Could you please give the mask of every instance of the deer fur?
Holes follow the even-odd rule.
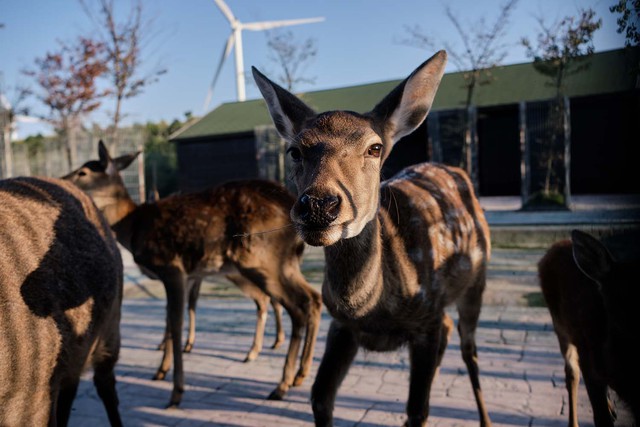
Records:
[[[312,388],[312,405],[316,426],[332,425],[334,403],[338,389],[360,347],[376,351],[388,351],[408,344],[411,361],[411,367],[406,426],[423,426],[428,418],[430,388],[447,344],[448,328],[444,308],[454,302],[458,307],[462,355],[468,369],[482,425],[490,425],[480,386],[474,334],[477,326],[490,251],[489,229],[469,179],[462,169],[425,163],[406,168],[388,181],[380,182],[381,169],[394,144],[421,124],[429,111],[446,65],[446,52],[440,51],[424,63],[382,100],[371,112],[364,114],[346,111],[330,111],[318,114],[299,99],[270,80],[253,67],[253,73],[277,129],[286,140],[293,165],[291,177],[297,188],[298,198],[290,213],[299,235],[309,244],[324,247],[326,263],[322,299],[333,318],[327,338],[326,349]]]
[[[282,399],[291,385],[299,385],[309,372],[320,319],[322,304],[320,295],[306,281],[300,270],[300,262],[304,244],[292,228],[288,212],[294,202],[292,195],[282,186],[271,181],[253,180],[230,182],[202,192],[170,196],[155,203],[148,203],[137,206],[128,195],[118,171],[128,166],[139,153],[135,153],[112,159],[102,141],[99,145],[99,160],[89,162],[66,177],[91,195],[113,229],[119,242],[132,253],[135,261],[144,273],[163,282],[167,297],[167,327],[169,331],[162,360],[154,379],[163,379],[168,371],[173,357],[174,367],[174,386],[168,406],[176,406],[180,403],[184,388],[184,375],[180,346],[186,288],[188,282],[219,271],[226,266],[236,267],[237,272],[228,277],[263,306],[269,298],[274,299],[285,308],[292,320],[292,332],[281,381],[270,395],[270,399]],[[304,332],[305,338],[297,374],[294,367]]]
[[[569,413],[568,426],[578,427],[577,406],[577,393],[581,372],[588,393],[596,426],[614,426],[615,414],[607,393],[607,387],[611,387],[629,407],[637,422],[640,415],[640,394],[637,389],[640,382],[640,371],[635,343],[629,337],[637,334],[640,323],[637,305],[639,294],[637,283],[632,283],[638,263],[623,263],[615,261],[603,244],[588,234],[574,229],[571,240],[563,240],[552,245],[538,264],[539,279],[544,298],[550,312],[562,355],[565,360],[565,381],[569,399]]]
[[[94,368],[94,384],[107,412],[111,425],[121,426],[114,368],[118,360],[120,345],[120,315],[123,269],[119,251],[109,226],[88,196],[71,184],[57,179],[23,178],[0,180],[0,426],[66,426],[82,372],[87,364]]]

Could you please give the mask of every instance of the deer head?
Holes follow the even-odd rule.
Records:
[[[446,51],[440,51],[420,66],[391,92],[370,112],[363,114],[347,111],[330,111],[318,114],[298,98],[271,81],[256,69],[252,68],[255,80],[265,100],[274,123],[279,133],[287,142],[287,152],[293,161],[292,178],[298,191],[298,198],[291,211],[291,217],[301,237],[309,244],[316,246],[329,246],[341,239],[357,236],[369,222],[375,218],[379,203],[380,171],[394,144],[417,128],[427,116],[443,74],[447,58]]]
[[[120,175],[119,171],[127,168],[140,153],[138,152],[128,154],[112,159],[107,149],[102,140],[100,140],[98,148],[99,160],[88,161],[78,169],[61,178],[72,182],[81,189],[90,195],[98,208],[105,214],[110,224],[113,224],[116,220],[109,211],[115,210],[115,208],[124,199],[130,199],[123,181]]]

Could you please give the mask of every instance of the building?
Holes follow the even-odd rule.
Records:
[[[385,165],[382,177],[388,177],[407,165],[423,161],[435,161],[456,165],[460,160],[460,147],[464,138],[459,122],[468,123],[472,145],[473,181],[482,196],[517,195],[527,192],[531,181],[541,174],[538,166],[529,160],[535,155],[536,123],[544,119],[549,100],[554,98],[555,90],[548,82],[548,78],[536,71],[531,63],[498,67],[492,71],[494,79],[490,84],[479,86],[475,91],[472,108],[464,111],[466,93],[463,72],[448,73],[444,76],[429,117],[416,131],[399,142]],[[566,78],[563,91],[570,114],[566,134],[570,141],[570,168],[567,172],[572,194],[640,193],[640,182],[634,172],[640,124],[640,88],[637,70],[640,57],[640,48],[599,52],[584,61],[585,69]],[[282,147],[274,136],[266,106],[262,99],[223,104],[189,126],[182,129],[171,139],[177,143],[180,188],[184,191],[193,191],[231,179],[261,177],[284,178]],[[317,111],[336,109],[367,112],[402,80],[382,82],[306,93],[299,95],[309,105]]]

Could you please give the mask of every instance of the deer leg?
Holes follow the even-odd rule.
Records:
[[[170,335],[166,342],[163,359],[156,375],[155,379],[163,379],[168,371],[172,357],[174,363],[173,388],[168,407],[177,407],[181,400],[184,389],[184,380],[183,361],[181,349],[181,336],[183,324],[185,291],[186,277],[184,273],[176,268],[167,267],[167,268],[156,270],[157,275],[162,278],[166,293],[167,299],[167,316]]]
[[[595,369],[587,365],[591,362],[584,360],[580,360],[580,364],[582,369],[583,378],[591,405],[593,410],[593,414],[594,424],[599,427],[614,427],[614,419],[607,393],[607,384],[601,381],[596,378],[592,378],[591,374]]]
[[[285,341],[285,335],[284,330],[282,324],[282,306],[276,299],[272,298],[270,299],[273,310],[275,319],[276,327],[276,338],[271,348],[275,349],[279,348],[281,344]]]
[[[446,334],[443,322],[444,314],[435,325],[420,338],[409,343],[410,363],[410,376],[409,395],[406,410],[408,418],[404,425],[410,427],[425,426],[429,413],[429,399],[431,386],[436,373],[441,356],[443,353],[440,349],[442,343],[442,336]]]
[[[306,323],[306,328],[305,339],[302,354],[300,360],[300,366],[293,383],[294,386],[301,385],[304,379],[308,376],[312,363],[316,340],[321,318],[321,314],[322,304],[321,295],[305,283],[304,286],[308,288],[307,306],[305,312],[307,316]],[[302,284],[300,289],[305,289]]]
[[[169,309],[167,304],[166,309],[165,326],[165,330],[161,343],[159,344],[157,349],[160,351],[164,351],[166,347],[166,343],[169,338],[170,334],[169,330],[168,311]],[[163,379],[161,378],[153,378],[156,379]]]
[[[282,380],[276,388],[268,395],[268,400],[282,400],[289,388],[293,385],[294,375],[297,357],[302,339],[302,332],[306,322],[305,315],[299,308],[294,305],[290,305],[287,301],[281,301],[291,318],[292,328],[289,346],[286,357]]]
[[[102,401],[108,416],[111,426],[122,426],[122,421],[118,409],[119,401],[116,389],[116,380],[114,370],[119,354],[119,331],[115,332],[104,345],[104,351],[98,351],[95,355],[93,362],[94,372],[93,380],[98,394]]]
[[[332,320],[327,336],[325,351],[313,384],[311,392],[311,402],[316,426],[332,426],[334,405],[337,392],[349,369],[358,351],[358,343],[353,331],[339,324],[336,320]]]
[[[486,427],[490,426],[491,422],[484,401],[480,384],[477,351],[475,340],[475,334],[480,314],[482,299],[482,295],[485,285],[485,276],[483,273],[478,279],[475,286],[471,288],[462,296],[457,305],[459,315],[458,330],[460,336],[462,357],[468,371],[478,409],[480,420],[480,425]]]
[[[164,380],[168,371],[169,371],[173,358],[172,340],[170,330],[169,305],[168,303],[166,307],[165,326],[165,331],[163,339],[161,343],[158,348],[161,351],[163,351],[163,357],[160,366],[156,372],[152,379],[155,380]]]
[[[568,394],[569,413],[568,424],[569,427],[578,427],[577,406],[577,395],[580,376],[580,371],[578,359],[578,353],[575,345],[570,343],[564,335],[556,332],[560,347],[561,352],[565,361],[565,383]]]
[[[57,400],[56,419],[57,426],[66,426],[70,417],[73,402],[76,395],[79,383],[79,377],[78,379],[69,384],[69,383],[60,389]]]
[[[442,360],[453,330],[454,328],[454,321],[446,312],[443,316],[443,326],[441,332],[440,341],[440,345],[438,353],[436,372],[434,378],[438,375],[441,363]]]
[[[244,360],[245,363],[255,360],[258,356],[262,349],[265,328],[267,317],[268,305],[270,298],[267,294],[263,292],[259,286],[249,279],[239,274],[229,274],[225,276],[231,281],[247,296],[254,300],[257,310],[256,326],[252,345]]]
[[[190,285],[188,301],[188,308],[189,324],[188,335],[186,343],[183,351],[186,353],[190,353],[192,351],[195,340],[196,314],[195,316],[197,301],[199,296],[201,285],[203,278],[195,278]]]

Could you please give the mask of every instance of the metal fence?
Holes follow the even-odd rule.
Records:
[[[13,162],[12,176],[37,176],[58,177],[63,176],[70,172],[64,140],[58,137],[46,137],[42,144],[32,145],[21,143],[11,143]],[[98,158],[98,143],[100,139],[107,140],[105,131],[93,129],[79,131],[77,137],[77,153],[76,164],[70,169],[75,169],[87,161]],[[126,170],[121,171],[121,175],[132,199],[138,203],[145,201],[144,162],[143,156],[139,156]],[[117,144],[117,149],[111,152],[112,158],[123,154],[143,150],[145,135],[144,129],[135,127],[120,130],[115,137]],[[2,170],[2,177],[6,177],[6,171]]]

